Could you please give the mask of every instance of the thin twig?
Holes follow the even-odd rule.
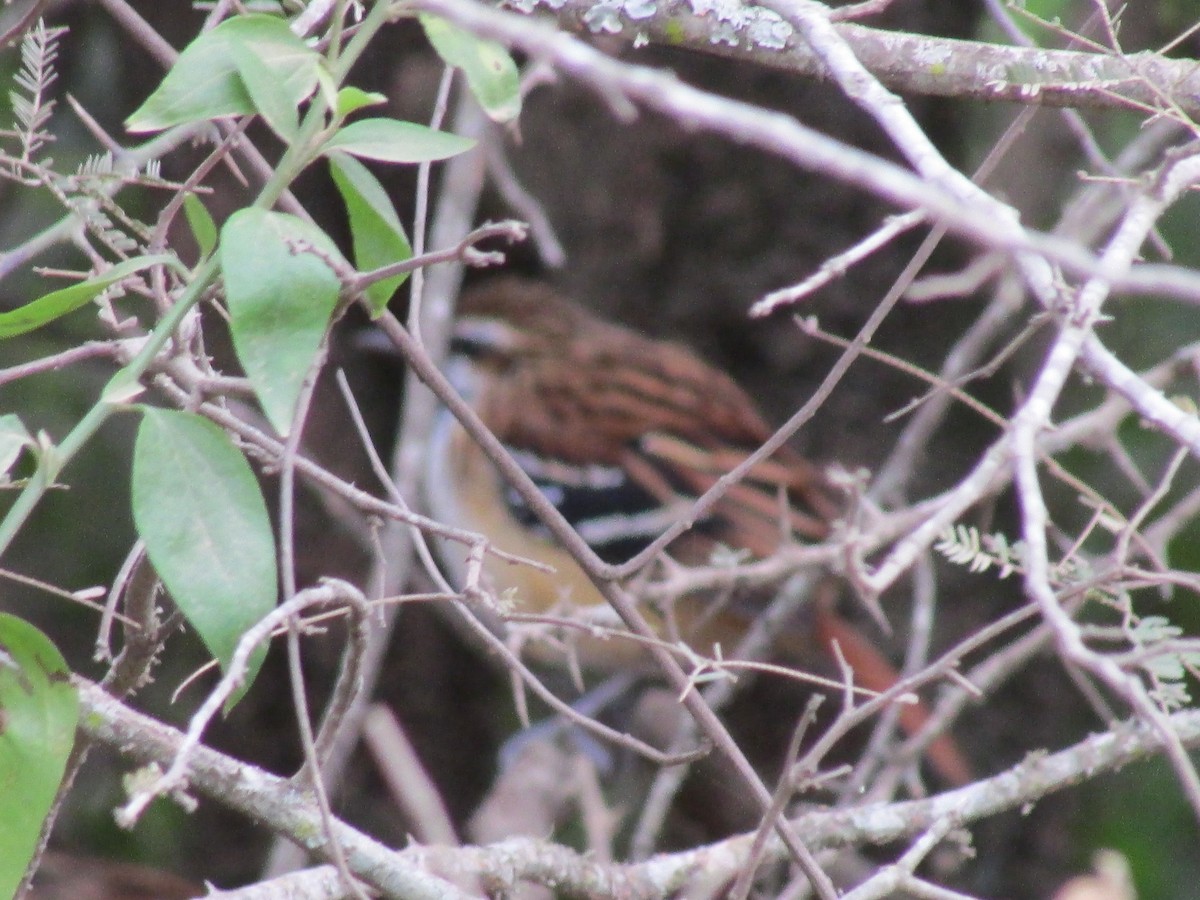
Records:
[[[447,262],[457,261],[469,266],[482,267],[501,265],[506,261],[504,254],[497,252],[483,252],[475,249],[475,244],[493,237],[503,238],[509,242],[524,241],[528,232],[528,225],[514,220],[506,220],[495,223],[485,223],[469,233],[455,246],[414,256],[406,260],[389,264],[368,272],[359,274],[348,281],[343,289],[352,294],[362,293],[368,286],[397,275],[416,272],[430,266]]]
[[[313,773],[313,777],[305,779],[315,798],[322,828],[333,863],[339,873],[345,890],[357,900],[367,900],[367,897],[350,872],[344,850],[336,838],[334,827],[334,817],[325,784],[320,775],[320,764],[313,734],[307,700],[299,643],[299,627],[296,614],[288,617],[286,634],[289,680],[291,688],[293,709],[296,715],[301,744],[305,760],[305,772]]]
[[[361,596],[353,586],[335,579],[327,579],[319,586],[299,592],[289,601],[279,606],[241,636],[223,677],[191,719],[187,733],[169,768],[151,784],[136,791],[116,814],[119,823],[126,827],[132,826],[154,798],[182,787],[190,764],[190,759],[210,721],[245,680],[250,656],[264,640],[268,639],[276,627],[309,606],[345,603],[350,598]]]

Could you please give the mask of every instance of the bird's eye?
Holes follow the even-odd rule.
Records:
[[[450,352],[475,360],[510,360],[516,352],[519,337],[507,323],[495,319],[464,317],[456,322],[451,337]]]

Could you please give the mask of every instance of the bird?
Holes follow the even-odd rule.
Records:
[[[504,274],[467,289],[459,299],[446,369],[449,380],[539,489],[603,561],[616,564],[630,559],[679,519],[691,514],[691,502],[771,437],[773,431],[749,394],[730,377],[680,343],[652,338],[603,319],[566,298],[547,282]],[[601,592],[453,416],[443,407],[436,417],[426,458],[425,493],[428,511],[445,523],[485,535],[496,548],[545,564],[546,571],[487,555],[481,584],[526,614],[607,607]],[[844,511],[845,497],[825,470],[787,444],[753,468],[665,550],[670,559],[682,565],[705,565],[726,550],[761,560],[791,541],[823,541]],[[760,598],[721,598],[707,592],[678,599],[668,611],[645,610],[655,628],[703,653],[735,645],[765,602]],[[831,652],[835,640],[861,687],[884,691],[899,677],[881,652],[826,601],[801,618],[793,645],[810,655],[814,643]],[[572,652],[584,668],[606,673],[644,670],[651,658],[636,641],[585,636],[572,643]],[[952,739],[932,743],[926,755],[943,780],[959,785],[969,779],[969,766]],[[466,551],[444,541],[441,555],[456,578],[466,577]],[[923,707],[904,706],[901,726],[915,732],[929,715]]]

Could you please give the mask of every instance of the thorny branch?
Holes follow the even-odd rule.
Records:
[[[461,896],[446,882],[424,873],[428,870],[474,876],[495,884],[514,885],[521,881],[556,885],[559,889],[599,891],[611,896],[656,897],[684,888],[689,879],[718,865],[730,878],[740,870],[744,854],[751,852],[752,836],[739,836],[698,849],[657,856],[641,864],[604,866],[567,849],[535,839],[518,839],[489,847],[438,848],[421,846],[390,851],[344,824],[335,823],[335,832],[345,848],[353,874],[385,890],[414,889],[412,896],[430,896],[429,890],[449,890],[445,897]],[[1076,784],[1088,772],[1122,767],[1161,748],[1161,740],[1154,730],[1125,724],[1053,754],[1034,756],[1008,770],[964,788],[922,800],[804,813],[792,822],[819,849],[859,844],[883,844],[920,834],[949,820],[965,825],[1000,811],[1031,803],[1049,793]],[[186,763],[187,784],[194,790],[250,814],[269,819],[277,829],[309,845],[321,841],[316,808],[285,781],[199,745]],[[181,733],[125,706],[87,682],[77,678],[86,715],[82,718],[88,734],[103,743],[125,747],[129,757],[142,764],[171,765],[186,740]],[[1173,714],[1169,719],[1174,734],[1189,747],[1200,743],[1200,712]],[[778,840],[766,840],[766,857],[777,861],[787,852]]]

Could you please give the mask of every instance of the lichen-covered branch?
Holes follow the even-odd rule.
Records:
[[[675,895],[699,874],[732,878],[746,861],[752,837],[744,835],[678,853],[664,853],[637,865],[604,864],[549,841],[521,837],[486,847],[415,847],[392,851],[343,823],[335,823],[334,834],[343,845],[350,870],[366,882],[405,897],[466,897],[447,878],[476,877],[495,890],[527,880],[577,894],[651,898]],[[1157,731],[1140,724],[1125,724],[1052,754],[1035,754],[1003,773],[927,799],[807,813],[791,822],[814,849],[826,849],[867,844],[883,844],[919,835],[949,819],[964,824],[1036,802],[1041,797],[1160,751],[1164,741]],[[271,827],[318,852],[323,836],[315,803],[288,782],[200,745],[191,758],[188,773],[189,788]],[[126,706],[90,683],[78,678],[84,733],[143,764],[167,765],[178,752],[184,737],[180,732]],[[1200,745],[1200,711],[1186,711],[1164,718],[1182,746]],[[787,857],[781,841],[775,838],[767,840],[766,857],[777,860]]]
[[[1172,58],[1153,52],[1115,54],[1012,46],[887,30],[843,21],[834,25],[859,59],[887,88],[908,93],[1075,108],[1164,108],[1167,99],[1184,112],[1200,112],[1200,71],[1193,60]],[[690,49],[814,77],[829,75],[818,54],[778,14],[759,6],[727,0],[517,0],[508,5],[521,11],[551,13],[563,27],[573,31],[625,36],[636,46],[647,43]]]

